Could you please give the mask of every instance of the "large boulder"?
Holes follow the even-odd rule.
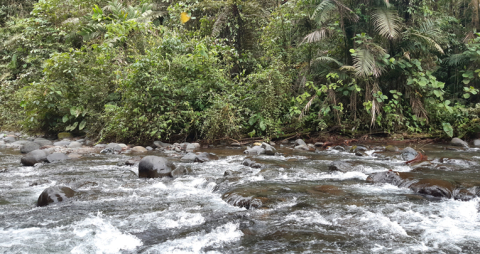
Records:
[[[406,147],[401,151],[401,155],[403,160],[408,161],[415,159],[415,158],[418,154],[418,152],[412,148],[410,147]]]
[[[247,147],[247,148],[244,152],[244,154],[256,155],[265,154],[265,149],[260,146],[255,146],[251,148]]]
[[[52,203],[55,203],[64,201],[74,196],[75,192],[71,189],[67,187],[63,186],[54,186],[46,189],[41,193],[39,197],[37,202],[37,206],[46,206]]]
[[[464,141],[459,138],[453,138],[450,143],[450,144],[454,146],[458,146],[462,147],[467,148],[469,147],[467,142]]]
[[[172,177],[172,172],[175,168],[175,166],[165,158],[156,156],[146,156],[140,161],[139,166],[139,178],[153,178],[168,177]]]
[[[42,150],[34,150],[34,151],[27,153],[23,158],[22,156],[21,161],[22,165],[27,166],[33,166],[37,163],[46,162],[47,160],[48,153],[46,151]]]
[[[34,142],[40,145],[40,147],[46,146],[49,145],[53,145],[53,142],[44,138],[37,138],[32,142]]]
[[[63,153],[53,153],[49,155],[48,155],[46,159],[47,159],[47,162],[52,163],[57,162],[64,161],[70,158],[65,154]]]
[[[22,145],[21,149],[20,147],[20,152],[25,154],[33,151],[36,150],[40,149],[41,146],[38,144],[34,142],[30,142],[30,141]]]

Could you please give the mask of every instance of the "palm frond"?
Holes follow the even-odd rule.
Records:
[[[317,96],[318,95],[314,95],[309,101],[306,105],[302,110],[300,115],[298,119],[300,120],[304,118],[306,113],[310,108],[315,98],[316,100]]]
[[[412,33],[409,35],[415,36],[421,39],[425,42],[430,46],[434,48],[442,54],[444,54],[444,52],[441,46],[431,38],[426,36],[419,33]]]
[[[400,23],[401,19],[396,12],[385,9],[376,9],[372,15],[372,20],[374,24],[376,31],[381,35],[389,39],[396,39],[399,35]]]
[[[355,22],[359,20],[358,14],[357,16],[350,8],[349,8],[340,1],[338,0],[330,0],[333,1],[341,13],[344,14],[345,18],[346,18],[350,20]]]
[[[380,76],[382,71],[376,64],[375,56],[370,50],[366,49],[356,49],[355,51],[355,55],[353,56],[354,60],[354,66],[356,73],[357,76],[362,77],[367,77],[371,75],[372,75],[376,77]]]
[[[340,66],[343,66],[343,64],[337,60],[331,57],[323,56],[321,57],[319,57],[313,60],[313,62],[317,61],[326,62],[333,62]]]
[[[311,43],[318,42],[328,37],[332,34],[332,31],[330,29],[326,28],[323,28],[319,30],[316,30],[313,32],[305,36],[301,43],[302,44],[306,42],[307,43]]]
[[[225,25],[227,21],[228,14],[230,13],[230,8],[226,6],[222,12],[218,15],[218,17],[213,25],[212,30],[212,37],[216,37],[218,36]]]
[[[324,22],[330,18],[330,13],[337,8],[332,0],[324,0],[319,4],[318,4],[313,13],[311,17],[311,18],[315,20],[319,23],[323,23]]]

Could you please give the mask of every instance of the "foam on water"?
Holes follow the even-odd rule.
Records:
[[[356,184],[348,186],[351,188],[356,192],[358,193],[373,194],[406,194],[413,193],[412,189],[406,188],[400,188],[394,185],[388,184],[375,185],[369,184]]]
[[[167,241],[163,243],[155,245],[148,249],[146,253],[170,253],[174,254],[187,253],[204,253],[203,249],[209,247],[217,248],[221,248],[225,244],[234,242],[239,240],[244,235],[238,228],[239,224],[232,223],[228,223],[213,229],[210,233],[203,232],[197,233],[183,238],[172,240]],[[223,253],[219,252],[210,251],[207,253]]]
[[[346,173],[335,171],[337,172],[327,173],[324,172],[316,173],[300,172],[288,172],[279,174],[277,178],[273,179],[275,181],[286,182],[309,181],[314,181],[330,179],[337,180],[357,179],[361,180],[365,180],[368,176],[367,174],[360,172],[346,172]]]
[[[148,213],[138,214],[131,215],[118,224],[122,227],[134,228],[134,232],[141,232],[146,231],[149,227],[154,227],[158,229],[168,229],[175,228],[190,227],[203,224],[205,222],[205,218],[197,211],[197,213],[193,212],[188,212],[182,209],[182,207],[176,206],[172,206],[167,210]]]
[[[122,232],[111,224],[109,220],[99,214],[96,216],[90,216],[87,218],[70,225],[52,228],[45,227],[15,228],[0,228],[0,251],[10,252],[16,249],[20,253],[44,253],[48,252],[57,253],[117,253],[123,250],[127,250],[132,251],[143,244],[138,238],[127,233]]]
[[[466,202],[453,200],[449,200],[442,202],[433,202],[426,205],[421,205],[402,204],[410,208],[405,211],[402,209],[398,209],[390,216],[394,219],[397,220],[402,227],[408,230],[417,231],[421,231],[421,243],[410,247],[410,249],[425,249],[432,251],[439,249],[446,249],[456,252],[461,252],[465,245],[470,245],[476,248],[480,243],[480,218],[478,208],[479,198]]]
[[[136,237],[126,233],[122,233],[119,229],[113,226],[99,214],[95,216],[90,217],[73,225],[73,232],[77,238],[79,238],[81,243],[75,246],[70,252],[75,254],[92,253],[117,253],[121,250],[126,250],[133,251],[137,247],[142,245],[142,242]]]

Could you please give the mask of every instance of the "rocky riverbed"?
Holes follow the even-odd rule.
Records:
[[[308,144],[301,140],[280,143],[260,143],[244,146],[235,143],[208,147],[195,143],[168,144],[157,141],[146,147],[114,143],[96,144],[88,140],[63,136],[55,140],[25,136],[20,133],[0,133],[0,252],[11,253],[276,253],[280,252],[317,253],[476,253],[480,240],[479,196],[480,192],[480,149],[461,140],[454,140],[449,144],[413,145],[409,147],[386,144],[360,144],[342,145]]]

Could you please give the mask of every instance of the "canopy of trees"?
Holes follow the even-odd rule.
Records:
[[[290,133],[335,130],[348,135],[370,131],[401,132],[428,132],[446,136],[465,136],[480,132],[480,94],[480,33],[479,0],[158,0],[0,0],[0,128],[9,129],[21,128],[31,132],[53,132],[68,131],[101,139],[135,142],[157,139],[166,140],[255,136],[274,138]]]

